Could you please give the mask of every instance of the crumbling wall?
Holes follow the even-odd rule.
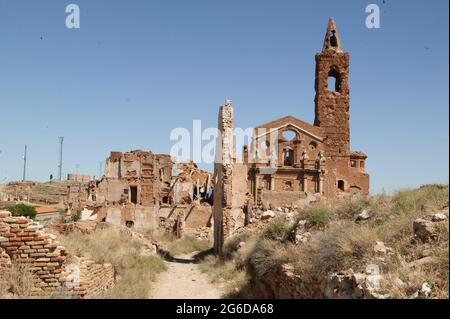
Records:
[[[68,174],[67,176],[67,180],[70,181],[80,182],[83,183],[89,183],[92,179],[93,181],[93,177],[89,175],[79,174]]]
[[[0,247],[2,247],[14,262],[26,264],[30,266],[30,270],[35,274],[35,292],[53,290],[63,287],[60,278],[63,269],[63,264],[66,258],[66,252],[64,247],[60,246],[53,235],[48,234],[43,231],[43,226],[24,217],[12,217],[9,212],[0,212]]]
[[[262,207],[270,208],[271,207],[281,207],[286,205],[290,206],[295,205],[298,201],[307,197],[306,192],[278,191],[262,191]]]
[[[34,287],[30,292],[30,296],[38,296],[44,294],[62,293],[73,297],[82,298],[93,295],[112,286],[114,282],[114,271],[111,265],[105,264],[97,264],[86,259],[81,259],[68,265],[66,249],[56,240],[56,236],[47,232],[39,223],[23,217],[12,217],[10,212],[0,210],[0,268],[14,267],[14,263],[27,265],[33,274],[34,280]],[[75,267],[79,270],[74,271]]]
[[[61,279],[65,284],[65,288],[66,294],[76,298],[83,298],[91,296],[95,296],[113,287],[115,282],[115,273],[114,268],[110,263],[99,264],[88,258],[75,256],[71,258],[71,262],[64,268],[66,270]]]
[[[329,275],[322,278],[317,278],[315,283],[302,281],[302,275],[295,275],[293,266],[289,264],[285,264],[280,267],[269,271],[265,274],[255,279],[257,285],[264,298],[279,299],[381,299],[385,296],[377,293],[380,287],[381,280],[380,270],[378,266],[374,264],[369,264],[364,272],[355,272],[352,270],[329,274]]]

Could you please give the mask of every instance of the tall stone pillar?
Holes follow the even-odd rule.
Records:
[[[214,252],[222,256],[224,240],[230,233],[232,203],[232,181],[234,160],[235,156],[234,141],[233,106],[231,101],[227,100],[224,105],[220,107],[218,121],[218,125],[219,135],[217,139],[216,154],[214,169],[214,204],[213,208],[214,226]]]

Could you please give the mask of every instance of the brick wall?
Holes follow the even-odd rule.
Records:
[[[113,266],[110,264],[99,264],[88,258],[80,257],[74,257],[71,261],[65,268],[66,270],[61,279],[65,284],[67,294],[68,294],[76,298],[83,298],[91,296],[95,296],[104,291],[114,286],[115,278],[115,272]]]
[[[27,264],[35,276],[35,288],[33,292],[37,293],[54,290],[62,287],[60,280],[60,276],[63,270],[63,264],[66,258],[66,252],[64,247],[60,246],[53,235],[47,234],[43,231],[43,226],[38,223],[23,217],[11,217],[10,212],[0,212],[0,247],[10,256],[11,260],[17,263]]]
[[[113,286],[115,277],[114,270],[111,264],[97,264],[92,260],[74,257],[71,261],[67,262],[67,253],[65,248],[59,244],[55,235],[47,233],[39,223],[23,217],[12,217],[10,212],[0,211],[0,267],[10,267],[11,263],[26,264],[34,275],[34,289],[30,292],[32,296],[62,292],[77,298],[82,298],[94,295]]]

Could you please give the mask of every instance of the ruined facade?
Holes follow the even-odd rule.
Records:
[[[175,163],[169,155],[157,154],[146,151],[137,150],[125,153],[119,152],[112,152],[106,161],[104,176],[100,181],[91,181],[87,187],[73,185],[69,191],[68,205],[71,210],[81,212],[82,219],[104,221],[116,225],[122,225],[130,227],[163,227],[176,233],[181,233],[180,227],[184,228],[185,233],[196,232],[203,228],[208,228],[211,223],[212,207],[206,202],[211,187],[210,174],[199,169],[193,162]],[[178,222],[180,214],[184,216],[182,222]]]
[[[335,23],[332,17],[328,24],[322,51],[316,55],[315,98],[315,120],[313,125],[291,116],[287,116],[255,127],[250,145],[244,145],[242,162],[236,159],[233,120],[233,106],[229,100],[219,109],[218,132],[216,159],[214,169],[214,250],[221,255],[224,241],[241,227],[252,222],[254,205],[256,210],[267,209],[284,206],[299,207],[321,196],[335,198],[345,194],[358,193],[369,194],[369,176],[365,171],[365,162],[367,157],[364,153],[350,150],[349,77],[349,54],[343,51]]]
[[[244,161],[248,168],[248,187],[256,203],[260,205],[276,205],[291,204],[311,193],[319,194],[332,198],[345,193],[360,193],[367,194],[369,190],[369,176],[365,171],[365,163],[367,156],[363,153],[350,150],[350,122],[349,64],[349,53],[343,52],[335,22],[331,17],[329,22],[322,51],[316,55],[315,95],[315,117],[314,126],[294,117],[288,116],[256,127],[251,145],[244,147],[243,153]]]

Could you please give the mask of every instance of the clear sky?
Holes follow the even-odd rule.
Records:
[[[371,176],[371,192],[389,191],[434,182],[448,183],[449,169],[449,98],[448,94],[449,25],[447,0],[419,1],[381,0],[351,1],[245,0],[114,0],[44,0],[38,1],[0,0],[0,181],[21,179],[23,147],[29,145],[27,179],[46,180],[50,174],[57,175],[58,155],[58,136],[65,136],[63,173],[76,172],[97,175],[99,164],[112,150],[126,151],[138,148],[167,154],[174,143],[168,139],[174,127],[191,128],[193,119],[201,120],[204,127],[216,127],[218,108],[226,98],[232,99],[235,107],[235,126],[247,128],[287,115],[292,115],[312,123],[314,118],[314,54],[321,50],[328,19],[334,15],[344,50],[350,51],[351,123],[351,149],[364,151],[369,155],[367,169]],[[381,29],[369,29],[365,27],[366,7],[371,2],[381,7]],[[78,4],[81,11],[81,29],[67,29],[65,7],[70,3]]]

